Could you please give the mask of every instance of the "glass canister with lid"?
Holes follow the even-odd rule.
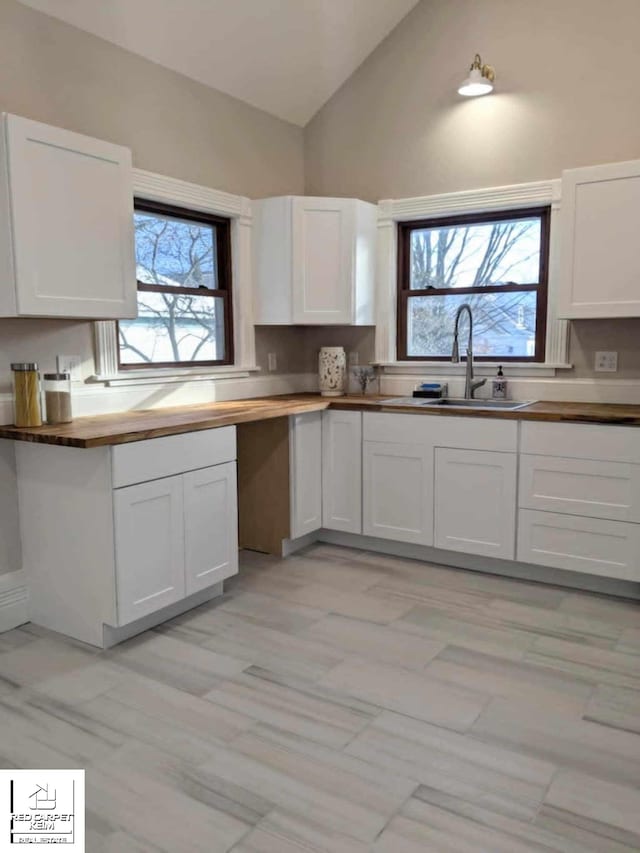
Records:
[[[72,422],[71,377],[69,373],[61,372],[54,373],[44,373],[43,378],[46,418],[47,424],[60,424]]]
[[[13,373],[14,420],[16,427],[36,427],[42,425],[42,410],[40,376],[37,363],[26,363],[11,363],[11,369]]]

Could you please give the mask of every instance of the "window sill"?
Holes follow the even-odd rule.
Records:
[[[230,366],[191,368],[152,368],[123,371],[111,376],[102,376],[94,375],[87,380],[88,383],[101,384],[107,387],[121,387],[137,385],[151,385],[218,380],[248,378],[251,374],[260,372],[261,368],[255,365],[244,367],[230,365]]]
[[[515,362],[484,362],[474,362],[474,374],[480,376],[492,376],[496,374],[498,367],[502,366],[504,374],[509,377],[526,376],[555,376],[557,371],[571,369],[574,365],[567,363]],[[457,364],[447,361],[426,361],[404,361],[380,362],[375,365],[380,368],[384,374],[397,375],[422,375],[426,372],[443,376],[464,375],[467,365],[463,362]]]

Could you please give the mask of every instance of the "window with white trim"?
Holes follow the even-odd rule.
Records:
[[[545,358],[549,248],[550,208],[546,206],[496,213],[468,214],[404,222],[398,224],[398,320],[397,353],[400,360],[450,360],[455,312],[464,302],[470,304],[474,317],[474,357],[479,360],[493,361],[544,362]]]
[[[233,364],[233,342],[230,219],[157,202],[135,200],[135,215],[136,264],[138,284],[138,318],[118,322],[119,369],[126,370],[154,367],[161,368]]]

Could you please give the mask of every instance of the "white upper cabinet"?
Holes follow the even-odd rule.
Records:
[[[353,199],[302,197],[287,197],[268,198],[254,204],[255,256],[255,311],[257,324],[312,325],[370,325],[374,323],[374,276],[377,209],[375,205]]]
[[[562,263],[559,314],[566,318],[593,318],[640,317],[640,243],[637,236],[640,223],[640,160],[564,171],[562,181],[562,226],[561,241]]]
[[[130,150],[122,147],[12,115],[3,115],[0,137],[0,272],[2,279],[0,290],[0,316],[16,316],[82,318],[123,318],[136,316],[136,283],[133,223],[133,191]]]

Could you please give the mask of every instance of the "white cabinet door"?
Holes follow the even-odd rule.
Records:
[[[236,463],[230,462],[188,473],[183,475],[184,491],[185,559],[186,594],[189,595],[238,573],[237,490]]]
[[[181,475],[115,490],[114,497],[116,571],[116,585],[118,624],[124,625],[185,597],[183,494],[183,484]]]
[[[365,441],[363,445],[363,534],[403,542],[431,545],[433,541],[433,449],[422,444]]]
[[[640,524],[581,517],[541,511],[521,509],[519,513],[517,560],[524,562],[584,573],[636,582],[640,581],[640,566],[638,562],[640,551]]]
[[[434,545],[439,548],[505,559],[513,559],[515,555],[515,532],[517,456],[513,453],[506,453],[444,448],[435,448],[435,530]]]
[[[347,199],[312,198],[301,197],[293,199],[292,225],[292,256],[293,324],[351,324],[353,320],[353,306],[355,243],[355,208],[353,200]]]
[[[362,534],[362,416],[361,412],[328,410],[322,413],[322,494],[323,500],[322,527],[357,534]]]
[[[133,192],[130,151],[125,148],[15,116],[6,116],[4,127],[7,165],[5,192],[8,184],[7,202],[11,212],[11,223],[14,284],[14,305],[0,296],[0,314],[23,316],[50,316],[92,318],[123,318],[136,316],[136,282],[133,225]],[[12,249],[5,243],[3,248],[8,254]]]
[[[290,416],[290,487],[291,517],[291,538],[295,539],[322,527],[322,412],[313,412]]]
[[[637,237],[637,224],[640,219],[640,160],[564,171],[562,179],[561,283],[559,315],[566,318],[625,317],[640,317],[640,243]]]

